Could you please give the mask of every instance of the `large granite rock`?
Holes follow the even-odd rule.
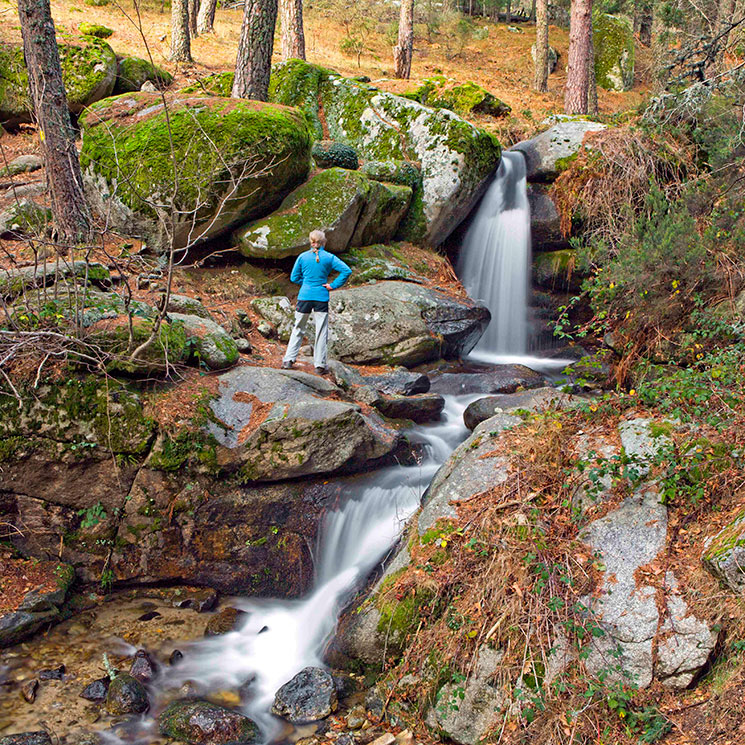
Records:
[[[260,481],[275,481],[314,474],[361,470],[394,452],[402,443],[402,436],[387,427],[373,415],[362,415],[359,405],[324,397],[338,392],[337,387],[320,377],[297,371],[284,371],[267,368],[242,366],[220,376],[220,395],[210,403],[216,421],[208,424],[210,431],[224,449],[217,458],[239,470],[239,478],[245,482]]]
[[[167,88],[173,81],[173,76],[165,70],[154,65],[146,59],[128,56],[118,58],[117,74],[113,94],[117,95],[139,91],[145,82],[149,82],[159,89]]]
[[[362,364],[387,364],[411,366],[442,357],[450,358],[465,355],[475,346],[489,320],[489,312],[483,305],[464,300],[457,300],[440,292],[417,285],[398,281],[385,281],[373,284],[335,291],[331,294],[330,307],[331,318],[329,351],[331,356],[345,363]],[[253,307],[279,329],[281,337],[288,338],[293,316],[292,307],[286,298],[256,301]]]
[[[475,127],[448,110],[428,108],[417,102],[379,90],[371,85],[343,77],[332,71],[297,60],[289,60],[273,68],[269,96],[271,101],[301,108],[314,124],[316,139],[330,138],[354,147],[363,159],[381,161],[417,161],[421,163],[422,187],[415,193],[411,209],[399,229],[400,238],[428,244],[440,244],[468,214],[477,201],[498,164],[501,147],[493,136]]]
[[[566,118],[535,137],[518,143],[509,149],[522,152],[526,160],[526,173],[528,181],[551,181],[559,174],[563,161],[577,153],[582,145],[586,134],[606,129],[606,125],[580,118]]]
[[[110,226],[127,235],[144,237],[155,250],[178,248],[210,239],[241,223],[268,213],[309,173],[311,137],[305,117],[298,110],[247,100],[167,94],[168,117],[160,94],[137,92],[106,99],[88,108],[81,118],[83,133],[81,160],[90,204],[107,217]],[[169,128],[178,136],[168,137]]]
[[[117,62],[115,53],[105,41],[91,37],[84,37],[75,44],[58,44],[59,53],[68,106],[73,113],[79,113],[92,103],[111,95],[117,74]],[[30,98],[28,76],[21,44],[0,43],[0,121],[7,126],[14,126],[20,123],[32,121],[33,106]]]
[[[448,109],[462,116],[467,117],[479,114],[497,118],[505,116],[511,112],[511,107],[496,97],[481,86],[470,81],[463,83],[438,75],[426,79],[417,89],[404,95],[408,97],[430,107]]]
[[[412,191],[410,187],[384,183],[369,179],[364,173],[340,168],[330,168],[320,172],[285,198],[277,211],[265,218],[252,223],[235,231],[233,238],[241,253],[249,258],[279,259],[298,255],[309,248],[308,234],[313,230],[319,229],[325,231],[327,238],[326,248],[334,253],[344,252],[348,247],[384,243],[391,240],[411,201]]]

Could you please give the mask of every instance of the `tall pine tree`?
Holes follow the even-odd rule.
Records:
[[[278,9],[277,0],[245,0],[244,14],[236,61],[235,74],[232,92],[232,97],[253,99],[267,101],[276,21]]]

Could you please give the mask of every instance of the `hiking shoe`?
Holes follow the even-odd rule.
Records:
[[[283,369],[290,369],[293,367],[294,363],[293,361],[283,361],[281,365],[282,370]]]
[[[320,375],[322,375],[326,374],[327,370],[327,368],[323,367],[315,367],[315,372]]]

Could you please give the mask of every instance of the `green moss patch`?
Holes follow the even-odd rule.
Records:
[[[598,13],[593,16],[593,38],[595,53],[595,70],[597,85],[605,89],[620,91],[628,90],[633,86],[634,68],[634,39],[631,27],[626,20],[608,14]]]
[[[103,25],[94,23],[83,22],[79,24],[78,31],[85,36],[90,36],[102,39],[106,39],[113,35],[114,30]]]
[[[139,91],[143,84],[148,81],[152,82],[157,88],[162,89],[168,87],[173,81],[172,74],[154,65],[147,60],[135,57],[123,57],[118,62],[118,69],[116,83],[113,91],[115,95],[128,92]]]

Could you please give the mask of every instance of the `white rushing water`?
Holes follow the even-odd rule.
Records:
[[[531,241],[530,230],[530,212],[527,194],[525,160],[520,152],[504,152],[494,180],[483,197],[464,239],[457,264],[457,273],[469,295],[485,304],[491,312],[491,322],[471,355],[475,358],[490,361],[523,361],[528,349],[528,308]]]
[[[446,396],[446,405],[440,422],[420,427],[409,433],[410,439],[422,447],[423,457],[418,465],[389,467],[347,481],[355,490],[339,508],[326,515],[316,552],[316,581],[309,595],[301,600],[279,600],[245,599],[231,603],[249,613],[241,629],[223,635],[198,641],[184,649],[184,658],[177,666],[167,669],[156,685],[160,690],[176,688],[186,681],[194,681],[202,691],[238,688],[250,682],[250,700],[243,709],[261,728],[266,739],[271,740],[280,730],[282,724],[269,713],[276,690],[306,666],[323,666],[323,652],[335,629],[340,611],[378,563],[382,561],[404,529],[407,520],[419,506],[422,495],[438,468],[469,433],[463,424],[462,414],[467,405],[480,395]],[[144,718],[126,739],[132,742],[152,731],[155,723]]]

